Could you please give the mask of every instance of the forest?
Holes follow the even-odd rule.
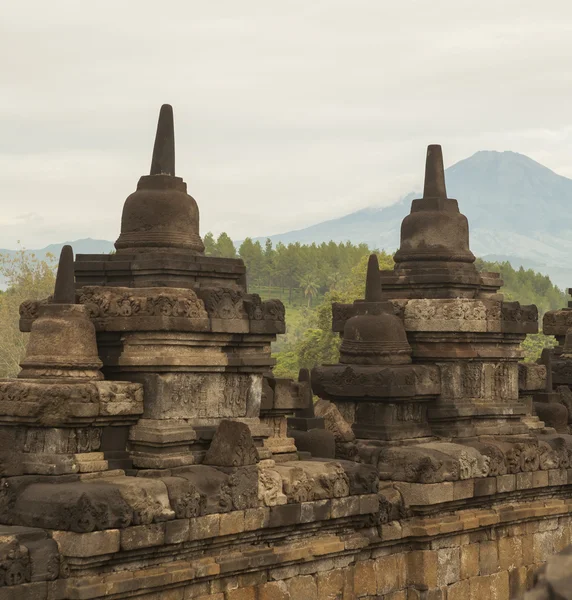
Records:
[[[267,238],[265,245],[246,237],[237,249],[229,236],[223,232],[216,238],[209,232],[204,238],[207,254],[214,256],[239,257],[243,259],[247,268],[249,291],[258,293],[264,298],[279,298],[285,303],[287,332],[278,339],[274,346],[276,362],[275,373],[279,376],[295,377],[300,368],[338,361],[339,336],[331,332],[331,302],[350,302],[363,297],[367,257],[373,252],[377,253],[381,269],[392,269],[394,262],[391,254],[371,248],[364,244],[340,243],[333,242],[307,245],[297,243],[273,245]],[[509,262],[493,263],[477,259],[476,265],[479,270],[499,272],[504,282],[501,290],[506,300],[538,305],[540,320],[546,311],[566,306],[567,295],[552,283],[548,276],[524,268],[514,269]],[[545,346],[552,346],[556,341],[551,337],[539,334],[528,336],[523,346],[526,360],[536,360]]]
[[[269,239],[263,244],[247,237],[237,248],[227,233],[222,233],[216,238],[208,232],[204,237],[207,256],[241,257],[247,266],[249,292],[259,293],[262,298],[280,298],[286,306],[286,334],[280,336],[273,346],[276,376],[296,377],[299,369],[321,363],[338,362],[339,337],[331,331],[331,302],[349,302],[363,297],[368,256],[373,252],[377,253],[381,269],[393,268],[392,254],[369,248],[366,244],[338,243],[273,245]],[[5,290],[0,291],[0,321],[2,328],[0,339],[0,377],[14,377],[19,371],[19,362],[23,358],[28,335],[20,332],[18,326],[20,303],[27,299],[40,299],[52,294],[55,279],[56,257],[48,256],[47,260],[42,260],[21,248],[13,257],[0,255],[0,275],[5,283]],[[541,318],[546,311],[566,306],[567,296],[544,275],[523,268],[515,269],[507,262],[490,263],[477,259],[477,266],[480,270],[500,272],[505,285],[501,290],[507,300],[517,300],[524,304],[537,304]],[[526,360],[536,360],[543,347],[553,345],[555,339],[539,334],[527,337],[524,346]]]

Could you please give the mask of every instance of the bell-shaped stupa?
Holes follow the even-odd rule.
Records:
[[[175,152],[173,110],[167,103],[161,107],[153,152],[150,174],[140,178],[136,191],[127,198],[123,209],[120,235],[115,244],[118,252],[131,252],[160,251],[166,249],[179,249],[202,254],[205,248],[199,234],[199,210],[196,202],[187,192],[187,187],[182,178],[175,176]]]
[[[469,227],[467,218],[460,212],[457,200],[447,197],[442,149],[440,145],[429,145],[427,149],[423,197],[412,201],[410,214],[402,221],[400,246],[394,256],[395,264],[394,271],[382,271],[381,278],[384,288],[384,298],[449,298],[462,297],[471,298],[495,295],[502,283],[497,273],[478,273],[475,264],[475,257],[469,246]]]
[[[392,305],[388,302],[382,302],[379,265],[377,256],[373,254],[369,257],[366,282],[365,300],[354,302],[356,314],[345,323],[340,351],[340,363],[351,364],[402,364],[411,362],[411,350],[402,321],[394,314]]]
[[[66,245],[61,252],[52,303],[40,304],[38,311],[38,318],[33,322],[25,358],[21,362],[22,369],[18,378],[41,378],[104,379],[99,369],[102,365],[98,355],[95,328],[89,317],[85,306],[76,304],[74,276],[74,262],[72,246]]]
[[[440,145],[429,145],[427,149],[423,198],[413,200],[410,214],[402,221],[400,247],[394,258],[398,268],[416,267],[416,263],[431,261],[449,263],[462,263],[457,266],[473,265],[475,258],[469,247],[469,228],[467,218],[460,213],[457,200],[447,198],[442,149]]]

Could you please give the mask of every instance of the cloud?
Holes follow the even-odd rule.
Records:
[[[233,237],[271,234],[338,216],[364,206],[388,204],[420,183],[426,143],[443,143],[447,165],[483,149],[514,150],[528,155],[561,173],[572,177],[569,161],[572,120],[568,103],[568,61],[572,48],[572,5],[562,0],[542,4],[532,0],[483,0],[478,3],[451,0],[382,2],[372,0],[266,3],[255,0],[190,3],[178,0],[128,2],[121,0],[79,3],[75,0],[30,0],[11,4],[0,22],[0,52],[5,56],[0,104],[0,198],[3,220],[31,212],[43,222],[0,224],[0,246],[10,247],[20,238],[29,248],[80,237],[117,238],[122,203],[148,169],[158,108],[165,101],[175,107],[178,173],[185,178],[201,209],[202,232],[227,230]]]

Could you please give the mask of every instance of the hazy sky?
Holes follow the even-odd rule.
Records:
[[[345,214],[368,205],[390,203],[421,183],[426,144],[442,143],[447,166],[481,149],[521,151],[563,175],[572,176],[572,3],[567,0],[312,0],[186,0],[138,1],[21,0],[0,6],[0,55],[2,59],[0,94],[0,247],[16,247],[17,239],[30,248],[83,237],[117,239],[123,200],[134,190],[139,176],[148,172],[158,109],[165,101],[175,107],[177,174],[184,177],[201,210],[201,232],[226,230],[233,238],[277,233]]]

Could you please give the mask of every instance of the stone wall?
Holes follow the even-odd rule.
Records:
[[[544,499],[482,509],[464,509],[441,516],[415,517],[350,531],[347,526],[353,504],[357,514],[371,508],[378,498],[362,495],[361,504],[341,499],[253,509],[89,533],[51,531],[70,577],[51,581],[32,581],[19,586],[0,588],[1,600],[61,600],[65,599],[140,598],[146,600],[344,600],[363,599],[374,600],[508,600],[522,595],[547,557],[561,550],[571,542],[572,502],[560,499]],[[32,574],[41,578],[42,566],[55,550],[38,552],[37,542],[30,542],[32,529],[21,528],[16,532],[5,527],[0,530],[0,552],[17,543],[32,566]],[[329,531],[316,520],[328,516],[342,529]],[[3,574],[11,573],[6,555],[0,567]],[[273,536],[273,544],[260,543],[268,535]],[[165,553],[177,561],[165,564]],[[72,577],[78,570],[83,572],[82,577]],[[115,572],[119,560],[123,570]]]

